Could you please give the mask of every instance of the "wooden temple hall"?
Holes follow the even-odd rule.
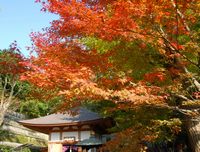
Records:
[[[68,113],[64,114],[59,113],[57,114],[53,114],[38,118],[20,121],[19,123],[26,127],[36,131],[38,131],[49,135],[48,148],[48,152],[104,152],[101,148],[103,144],[108,141],[108,134],[106,130],[112,125],[111,121],[107,118],[103,118],[98,114],[87,109],[82,107],[76,109],[77,113],[74,115]]]

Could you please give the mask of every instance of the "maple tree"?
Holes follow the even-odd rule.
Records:
[[[193,100],[198,103],[200,89],[200,85],[198,81],[200,63],[199,56],[199,16],[200,2],[197,0],[189,0],[185,1],[181,0],[151,0],[151,2],[144,0],[120,0],[116,1],[112,0],[82,0],[78,1],[74,0],[36,0],[36,2],[40,2],[43,6],[42,10],[51,12],[59,15],[59,19],[52,22],[50,27],[39,33],[31,33],[31,37],[34,44],[33,49],[38,55],[32,57],[29,66],[32,70],[26,73],[22,78],[27,80],[39,87],[48,90],[52,90],[60,95],[65,96],[68,101],[65,105],[75,105],[87,99],[99,100],[104,99],[109,100],[116,104],[118,109],[126,109],[135,108],[144,105],[149,105],[157,107],[163,107],[178,111],[187,115],[194,115],[198,113],[194,110],[184,109],[183,100],[186,105]],[[176,103],[177,99],[181,104]]]
[[[5,50],[0,50],[0,95],[1,93],[0,100],[0,125],[2,125],[4,118],[5,113],[6,113],[11,106],[16,106],[16,105],[18,102],[19,96],[22,95],[21,92],[23,87],[23,83],[20,83],[19,79],[21,74],[26,71],[26,67],[21,63],[25,61],[25,59],[18,49],[16,42],[15,42],[11,44],[9,49]]]

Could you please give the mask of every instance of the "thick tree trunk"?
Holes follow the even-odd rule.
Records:
[[[200,120],[198,119],[190,119],[187,121],[187,125],[189,138],[190,145],[193,152],[200,152]]]

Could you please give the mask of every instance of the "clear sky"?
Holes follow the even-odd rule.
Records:
[[[9,48],[9,45],[15,40],[16,40],[23,53],[23,54],[28,55],[29,52],[26,50],[26,46],[31,46],[31,42],[29,36],[30,33],[33,32],[41,31],[43,29],[42,28],[50,26],[50,24],[49,24],[52,20],[56,18],[56,16],[52,14],[48,13],[45,13],[40,11],[41,7],[41,5],[37,3],[33,2],[36,0],[0,0],[0,49],[4,49]]]

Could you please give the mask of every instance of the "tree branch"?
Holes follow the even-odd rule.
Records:
[[[176,94],[174,96],[181,99],[185,101],[190,100],[188,98],[182,95]]]
[[[199,47],[198,43],[197,45],[196,43],[196,42],[193,37],[191,31],[190,27],[188,25],[185,20],[185,17],[178,8],[178,7],[174,0],[171,0],[172,6],[175,8],[176,12],[180,19],[186,30],[189,34],[189,36],[193,43],[195,43],[196,45],[195,46],[199,49],[196,51],[200,52]]]
[[[191,60],[189,59],[184,55],[173,45],[172,44],[168,38],[167,37],[167,36],[161,26],[160,26],[158,31],[165,42],[167,42],[168,45],[167,46],[173,51],[180,54],[182,57],[192,64],[198,67],[199,69],[199,65]]]
[[[199,114],[198,110],[200,110],[196,107],[194,110],[190,109],[185,109],[181,108],[178,106],[170,106],[166,104],[160,104],[162,105],[156,104],[158,105],[153,105],[155,108],[164,108],[175,111],[179,112],[184,115],[189,116],[197,116]],[[152,107],[152,105],[145,105],[147,107]]]
[[[11,89],[8,100],[8,107],[12,101],[13,96],[14,92],[14,89],[17,83],[18,82],[14,80],[13,84],[11,85]]]
[[[8,83],[8,79],[6,75],[5,77],[4,84],[1,96],[1,108],[3,106],[5,98],[6,87]],[[2,82],[1,82],[3,85],[3,81],[1,77]]]

